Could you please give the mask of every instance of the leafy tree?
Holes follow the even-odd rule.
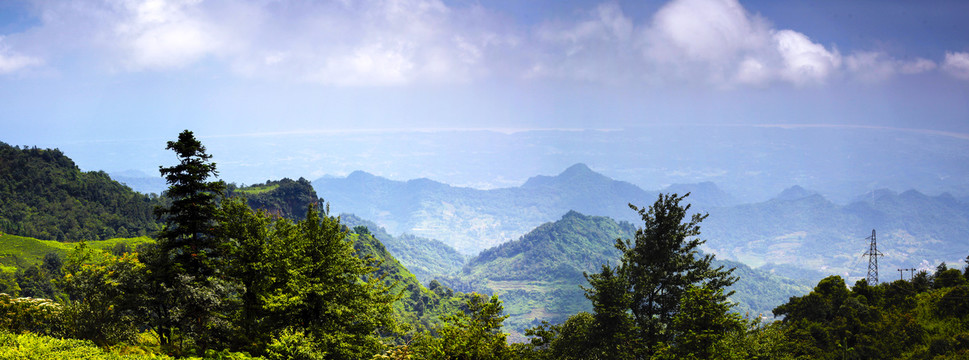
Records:
[[[594,337],[596,321],[593,315],[587,312],[580,312],[568,318],[563,324],[553,325],[545,321],[539,326],[525,331],[525,335],[531,337],[530,342],[525,344],[513,344],[513,348],[516,352],[516,357],[524,359],[539,359],[572,360],[596,359],[603,358],[597,343],[601,340]]]
[[[304,220],[297,223],[293,237],[287,240],[295,244],[287,287],[293,293],[277,292],[270,297],[271,306],[284,310],[284,319],[291,324],[302,324],[308,334],[317,340],[329,359],[354,359],[371,356],[384,348],[377,334],[379,330],[393,330],[396,325],[391,307],[396,297],[375,273],[377,263],[372,260],[358,258],[337,218],[330,217],[320,212],[317,205],[311,205]]]
[[[694,214],[686,221],[691,205],[681,206],[680,202],[689,195],[661,194],[655,203],[647,209],[642,209],[630,204],[630,208],[639,213],[644,222],[644,227],[637,229],[634,240],[617,240],[616,246],[622,253],[621,264],[614,270],[604,268],[598,279],[604,280],[611,277],[610,271],[623,279],[629,306],[633,319],[637,345],[633,348],[637,358],[651,357],[662,344],[673,344],[677,333],[668,329],[672,321],[681,311],[681,303],[690,286],[700,286],[711,291],[711,303],[722,304],[732,292],[725,293],[721,290],[737,281],[736,277],[731,276],[733,269],[724,270],[722,266],[714,268],[711,263],[714,255],[700,255],[699,248],[705,241],[696,237],[700,235],[699,223],[708,215]],[[590,277],[591,288],[587,289],[589,299],[604,298],[617,290],[615,281],[593,281],[596,277]],[[598,324],[601,329],[614,324]],[[614,315],[619,315],[618,310],[610,310]],[[611,355],[617,353],[611,349],[607,349]]]
[[[631,295],[629,291],[629,279],[622,276],[623,268],[614,269],[604,264],[600,273],[590,275],[586,274],[586,278],[590,284],[590,288],[583,288],[587,291],[586,296],[592,301],[594,313],[594,324],[588,335],[594,349],[595,357],[603,359],[620,359],[631,358],[638,341],[635,337],[635,327],[634,320],[629,311],[631,304]]]
[[[674,334],[675,343],[670,352],[673,358],[680,359],[705,359],[724,358],[724,353],[715,347],[722,341],[731,333],[743,331],[743,323],[739,315],[729,312],[731,305],[722,299],[722,289],[714,290],[708,287],[701,287],[690,285],[684,294],[679,311],[673,318],[669,328]]]
[[[44,257],[42,261],[42,268],[46,270],[51,276],[55,278],[59,278],[63,275],[62,272],[63,261],[58,253],[54,252],[48,252]]]
[[[432,336],[426,333],[414,340],[413,350],[415,357],[419,359],[474,359],[487,360],[510,359],[512,354],[506,343],[506,334],[501,332],[501,324],[508,316],[502,315],[503,307],[497,296],[493,295],[489,300],[479,294],[473,293],[467,301],[467,310],[448,315],[443,326],[437,329],[438,336]]]
[[[241,198],[228,198],[223,200],[218,217],[220,235],[229,245],[228,262],[226,272],[243,289],[238,306],[233,317],[234,326],[239,329],[235,336],[236,346],[252,351],[257,351],[268,342],[277,325],[272,319],[273,314],[267,308],[265,298],[275,291],[283,291],[285,283],[278,280],[286,278],[285,268],[291,261],[287,256],[294,253],[289,248],[292,244],[283,241],[274,230],[278,228],[293,227],[291,223],[281,220],[275,222],[264,211],[254,212]]]
[[[147,273],[145,266],[137,259],[137,255],[128,253],[120,257],[105,254],[97,262],[87,255],[71,256],[72,263],[67,266],[69,273],[64,276],[65,289],[70,296],[70,301],[65,304],[65,320],[68,334],[75,338],[90,340],[102,347],[132,340],[146,320],[144,315],[147,303],[145,288]],[[74,253],[91,251],[82,244]]]

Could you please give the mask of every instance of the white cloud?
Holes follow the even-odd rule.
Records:
[[[120,9],[122,20],[114,26],[114,31],[121,46],[127,50],[127,65],[136,69],[161,69],[179,67],[195,62],[207,55],[219,53],[221,45],[218,36],[220,32],[216,26],[202,18],[198,8],[202,0],[126,0],[121,3]]]
[[[352,54],[346,56],[329,58],[314,80],[325,83],[356,86],[363,85],[396,85],[406,83],[412,75],[415,64],[410,60],[411,56],[404,46],[386,46],[380,43],[368,45],[358,49]]]
[[[9,49],[4,43],[4,38],[0,35],[0,74],[6,74],[15,72],[26,68],[43,64],[42,60],[38,58],[24,55]]]
[[[736,61],[743,52],[755,50],[763,46],[769,33],[768,26],[762,18],[751,16],[736,0],[675,0],[662,7],[654,16],[653,23],[647,38],[650,43],[648,55],[661,61],[677,62],[686,61],[701,61],[711,63],[727,61]]]
[[[823,46],[812,42],[806,35],[790,30],[781,30],[773,34],[774,43],[783,60],[783,64],[779,74],[781,78],[799,85],[824,82],[841,64],[841,58],[837,51],[829,51]]]
[[[804,34],[791,30],[774,30],[765,18],[747,12],[737,0],[673,0],[659,9],[647,23],[637,25],[615,4],[601,5],[584,17],[572,23],[548,23],[540,27],[536,39],[544,53],[528,69],[528,77],[561,77],[604,82],[619,81],[641,81],[663,83],[688,81],[730,87],[737,85],[763,86],[778,82],[790,83],[798,86],[822,83],[839,72],[842,62],[840,54],[812,41]]]
[[[946,52],[945,59],[942,68],[952,76],[964,80],[969,80],[969,53],[965,52]]]
[[[436,0],[376,0],[353,2],[313,2],[259,8],[259,25],[246,49],[233,56],[233,68],[250,77],[278,76],[294,80],[344,86],[393,86],[421,82],[466,82],[484,75],[488,70],[484,63],[492,56],[492,48],[506,45],[503,36],[474,21],[487,22],[489,14],[475,9],[457,11]]]
[[[883,52],[875,51],[863,51],[853,53],[845,58],[846,69],[851,73],[865,81],[874,82],[887,80],[899,74],[911,75],[930,71],[938,67],[933,61],[922,58],[918,58],[914,60],[908,61],[896,60]]]
[[[762,62],[752,57],[746,57],[740,64],[736,74],[734,80],[742,84],[757,85],[762,85],[769,82],[772,74],[770,69]]]

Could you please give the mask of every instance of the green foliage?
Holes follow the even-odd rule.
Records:
[[[397,299],[393,304],[394,316],[401,325],[408,327],[409,331],[418,332],[430,330],[442,322],[441,317],[464,305],[463,294],[457,293],[435,281],[430,282],[429,287],[423,287],[414,275],[391,255],[388,249],[365,228],[359,226],[354,228],[354,233],[349,234],[349,238],[352,242],[358,258],[371,258],[377,260],[375,274],[383,279],[384,284],[389,288],[392,293],[397,294]]]
[[[66,360],[80,359],[91,360],[166,360],[174,358],[167,355],[149,351],[140,348],[122,347],[107,348],[99,347],[87,340],[69,339],[59,338],[32,333],[16,334],[0,330],[0,359],[33,360],[61,359]],[[254,360],[263,358],[250,356],[248,353],[224,351],[207,351],[203,357],[186,357],[181,359],[191,360],[200,359],[225,360]]]
[[[52,253],[63,259],[69,252],[73,250],[76,244],[50,240],[41,240],[34,238],[5,234],[0,236],[0,264],[14,268],[24,269],[34,264],[43,265],[45,257]],[[134,248],[141,244],[155,242],[150,238],[144,237],[136,238],[117,238],[95,241],[86,241],[89,247],[99,249],[111,249],[122,244],[130,248]]]
[[[619,265],[614,268],[605,265],[598,274],[587,275],[590,287],[585,289],[594,306],[596,323],[590,335],[599,342],[594,344],[596,352],[607,358],[651,357],[661,353],[665,346],[673,346],[672,353],[676,355],[708,354],[712,345],[718,338],[710,334],[721,332],[735,318],[726,314],[729,308],[723,289],[737,280],[729,274],[733,271],[712,267],[713,255],[700,256],[698,247],[705,242],[699,239],[699,224],[707,215],[694,214],[685,222],[690,206],[679,205],[685,196],[671,195],[659,195],[656,202],[646,210],[630,205],[643,218],[644,226],[636,231],[635,240],[616,240],[616,246],[623,254]]]
[[[699,248],[705,241],[699,239],[699,224],[707,215],[694,214],[684,223],[691,205],[681,206],[680,202],[689,194],[683,196],[673,195],[659,195],[658,200],[647,209],[631,208],[640,214],[644,222],[643,228],[637,230],[634,241],[617,241],[617,247],[624,254],[620,268],[629,281],[631,297],[631,309],[647,352],[651,351],[657,343],[673,341],[674,333],[664,331],[664,324],[669,324],[679,312],[684,293],[692,285],[701,283],[718,294],[715,301],[723,303],[729,295],[718,291],[736,282],[737,278],[730,276],[731,270],[710,267],[713,255],[698,255]]]
[[[560,324],[571,315],[583,311],[592,311],[592,304],[579,286],[585,283],[582,272],[599,272],[602,263],[617,263],[622,255],[615,245],[616,238],[631,238],[635,236],[635,228],[627,223],[618,223],[610,218],[584,215],[570,211],[558,221],[542,225],[519,239],[486,251],[470,261],[464,272],[458,276],[441,279],[443,283],[458,290],[494,293],[502,297],[506,312],[510,317],[504,324],[515,341],[522,341],[520,334],[544,320]],[[739,313],[765,314],[769,316],[771,310],[791,297],[809,292],[812,287],[757,269],[752,269],[742,263],[713,259],[710,267],[736,268],[734,274],[740,275],[740,279],[726,290],[736,292],[728,298],[738,304],[732,310]]]
[[[501,324],[507,316],[502,315],[503,308],[497,296],[492,296],[488,301],[484,296],[475,293],[471,295],[467,302],[467,310],[451,314],[445,317],[443,325],[436,329],[437,336],[425,333],[415,339],[411,348],[416,359],[479,359],[484,360],[511,359],[511,353],[506,343],[506,335],[501,332]]]
[[[397,298],[386,281],[388,276],[401,274],[394,271],[381,272],[381,264],[364,251],[353,248],[363,238],[345,233],[339,219],[328,216],[315,205],[309,206],[304,220],[294,223],[289,219],[271,217],[263,211],[255,212],[237,198],[223,201],[219,216],[220,236],[230,244],[228,275],[240,284],[239,304],[231,320],[238,328],[234,342],[236,346],[258,352],[269,349],[283,355],[288,351],[310,354],[323,354],[332,359],[352,359],[370,356],[384,350],[377,333],[397,330],[391,306]]]
[[[294,239],[298,246],[294,263],[290,264],[292,271],[288,286],[296,292],[289,294],[273,294],[268,302],[279,304],[284,313],[280,315],[289,323],[305,323],[307,332],[318,340],[322,349],[332,359],[353,359],[370,356],[381,350],[383,345],[375,334],[380,329],[393,329],[394,323],[391,307],[395,297],[375,272],[374,261],[357,257],[351,243],[347,241],[338,219],[323,216],[311,206],[305,220],[297,224],[298,237]],[[293,299],[301,300],[293,303]]]
[[[285,329],[272,339],[266,349],[266,358],[272,360],[321,360],[326,359],[326,353],[320,350],[316,340],[312,336],[304,332],[290,329]]]
[[[858,359],[889,359],[963,358],[969,354],[969,314],[969,308],[966,304],[969,292],[961,271],[940,267],[934,275],[917,276],[911,281],[900,280],[871,287],[862,279],[849,290],[839,276],[834,276],[821,280],[813,292],[801,297],[795,297],[775,310],[777,314],[786,316],[777,325],[784,337],[784,349],[789,355],[825,359],[853,358]]]
[[[728,334],[740,331],[744,325],[738,315],[729,312],[730,305],[723,300],[722,289],[714,289],[708,286],[698,287],[690,284],[683,295],[678,313],[674,315],[669,326],[675,341],[670,353],[675,359],[712,359],[718,352],[716,347]]]
[[[153,206],[159,203],[158,197],[140,194],[113,180],[105,172],[81,172],[74,162],[57,149],[19,148],[0,142],[0,235],[7,233],[36,238],[63,241],[98,240],[119,237],[132,237],[149,235],[158,229],[158,224],[152,212]]]
[[[614,269],[607,265],[603,265],[601,272],[585,276],[589,283],[589,288],[583,288],[593,305],[594,322],[588,334],[588,342],[592,352],[598,357],[609,358],[630,358],[642,341],[636,338],[635,320],[630,312],[632,304],[632,294],[630,290],[630,279],[625,276],[624,267]]]
[[[136,254],[129,253],[118,257],[108,254],[103,254],[100,260],[92,263],[89,256],[84,255],[73,257],[67,267],[69,271],[64,277],[63,284],[71,299],[64,306],[65,331],[73,338],[90,340],[100,346],[112,345],[133,340],[146,321],[143,315],[147,310],[149,298],[145,291],[147,287],[147,269],[138,259]],[[82,244],[75,252],[82,254],[85,250]]]
[[[46,269],[35,264],[23,269],[19,269],[16,273],[16,280],[20,289],[20,295],[26,297],[52,299],[60,298],[62,294],[59,288],[55,284],[51,273]]]

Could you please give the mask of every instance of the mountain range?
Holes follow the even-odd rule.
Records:
[[[592,170],[584,164],[575,164],[556,176],[534,176],[519,187],[485,190],[452,186],[427,179],[396,181],[359,171],[342,178],[326,177],[313,181],[313,186],[322,197],[330,203],[335,211],[352,213],[375,222],[394,234],[407,233],[443,241],[464,254],[473,255],[483,250],[517,238],[543,223],[554,220],[571,210],[634,222],[638,215],[627,207],[630,203],[642,206],[652,203],[659,192],[644,190],[630,183],[611,179]],[[672,185],[674,191],[694,193],[690,201],[701,207],[723,206],[735,203],[734,199],[711,183]]]
[[[914,190],[898,193],[888,190],[878,190],[860,195],[846,205],[836,204],[816,192],[794,185],[766,201],[744,203],[710,183],[672,185],[659,191],[646,191],[630,183],[609,178],[577,163],[556,176],[534,176],[519,187],[489,190],[456,187],[426,179],[395,181],[358,171],[344,178],[327,177],[313,181],[314,188],[339,212],[352,213],[371,220],[391,234],[409,234],[439,240],[470,256],[518,238],[544,223],[554,221],[570,211],[611,218],[636,224],[640,220],[637,213],[628,208],[629,203],[642,207],[652,204],[659,192],[692,193],[687,199],[692,211],[711,214],[701,227],[702,237],[709,240],[703,249],[726,259],[739,261],[754,267],[767,266],[775,270],[816,280],[823,274],[838,274],[852,278],[866,277],[867,260],[861,257],[868,250],[871,231],[875,228],[878,248],[884,256],[879,260],[888,274],[896,268],[932,267],[942,261],[957,262],[969,255],[969,203],[947,194],[929,196]]]

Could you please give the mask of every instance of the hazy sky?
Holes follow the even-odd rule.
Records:
[[[667,124],[815,124],[887,127],[969,134],[969,1],[735,1],[731,0],[597,1],[519,0],[475,1],[393,0],[388,1],[4,0],[0,2],[0,141],[22,145],[98,148],[100,143],[147,142],[158,148],[186,127],[209,140],[248,134],[304,134],[403,129],[610,129]],[[87,167],[104,167],[91,158]]]

